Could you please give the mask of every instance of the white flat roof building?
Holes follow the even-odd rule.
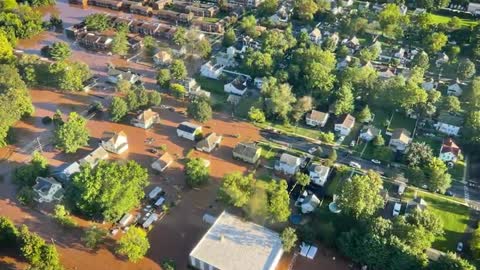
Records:
[[[191,252],[188,263],[198,269],[205,270],[274,270],[280,260],[283,253],[283,248],[279,234],[271,230],[257,224],[243,220],[224,211],[217,219]]]

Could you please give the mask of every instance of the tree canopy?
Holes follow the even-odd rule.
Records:
[[[193,158],[189,159],[185,166],[185,172],[187,184],[191,187],[198,187],[203,185],[207,183],[210,175],[209,166],[207,166],[204,159],[198,158]]]
[[[143,258],[146,254],[150,246],[147,236],[146,231],[141,228],[132,226],[128,231],[118,242],[117,253],[126,256],[131,262],[136,262]]]
[[[219,197],[231,204],[237,207],[242,207],[247,204],[253,194],[255,181],[253,174],[250,174],[245,176],[238,172],[234,172],[225,175],[222,182],[221,186],[219,190]]]
[[[208,98],[201,97],[197,97],[190,101],[187,108],[187,114],[191,117],[197,121],[204,123],[212,118],[212,111],[210,103]]]
[[[86,120],[75,112],[71,112],[68,117],[68,120],[64,123],[56,128],[55,132],[55,136],[56,142],[57,147],[63,150],[67,153],[75,153],[79,148],[88,144],[89,136],[89,132],[86,126],[87,122]]]

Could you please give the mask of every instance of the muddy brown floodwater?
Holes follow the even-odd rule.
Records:
[[[230,116],[223,114],[215,114],[213,119],[204,124],[204,133],[216,132],[224,136],[221,147],[210,154],[194,152],[193,155],[211,160],[211,184],[198,190],[185,188],[182,159],[195,144],[176,136],[176,128],[179,123],[188,119],[182,114],[165,110],[158,110],[162,122],[151,130],[144,130],[125,123],[111,123],[100,115],[90,120],[87,124],[91,134],[90,146],[86,147],[75,154],[67,155],[54,149],[51,141],[52,127],[42,123],[41,119],[46,116],[51,116],[58,108],[65,114],[71,111],[83,112],[94,99],[107,103],[114,93],[98,89],[89,94],[62,93],[44,89],[31,89],[31,95],[36,110],[33,116],[18,123],[13,129],[16,141],[14,145],[0,149],[0,173],[5,178],[0,184],[0,214],[9,217],[17,224],[25,224],[48,241],[55,244],[60,254],[62,263],[66,269],[113,269],[117,270],[136,269],[142,270],[161,269],[160,264],[164,259],[172,259],[176,261],[178,269],[187,269],[188,254],[208,228],[201,218],[206,212],[217,216],[225,207],[216,201],[217,190],[222,177],[226,172],[254,170],[251,166],[232,159],[231,151],[239,141],[260,139],[259,130],[249,123],[233,120]],[[170,212],[164,219],[156,223],[148,235],[151,246],[146,258],[134,264],[116,256],[113,251],[113,241],[108,241],[105,246],[95,251],[88,250],[81,243],[81,230],[65,230],[55,223],[49,215],[51,205],[42,206],[34,210],[20,206],[15,198],[15,187],[11,182],[12,171],[17,166],[27,161],[32,151],[40,146],[52,166],[57,166],[77,160],[87,154],[95,146],[104,131],[120,131],[121,129],[128,135],[129,151],[121,156],[113,156],[112,159],[133,159],[148,169],[156,156],[146,150],[154,146],[167,145],[167,151],[174,156],[175,161],[169,169],[161,175],[157,175],[149,169],[151,186],[156,185],[161,186],[167,193],[167,200],[175,203]],[[56,41],[65,41],[70,43],[72,48],[72,59],[88,63],[93,73],[105,77],[107,63],[128,67],[144,76],[147,88],[154,89],[155,71],[151,67],[99,53],[94,53],[84,50],[60,33],[46,32],[31,39],[19,41],[17,48],[33,54],[39,54],[41,48]],[[288,268],[292,261],[292,255],[285,255],[277,270],[348,269],[348,263],[330,251],[321,248],[314,261],[298,256],[294,261],[293,268]],[[93,8],[83,9],[76,5],[69,5],[66,0],[58,0],[56,6],[39,9],[47,19],[51,14],[58,14],[66,27],[81,21],[86,15],[97,12],[118,13],[107,9]],[[0,269],[11,267],[23,269],[25,265],[13,258],[10,252],[0,250]],[[177,111],[185,111],[183,105],[163,95],[163,104],[174,106]],[[81,227],[89,226],[91,222],[76,218]],[[154,142],[151,146],[144,144],[145,138],[153,138]]]

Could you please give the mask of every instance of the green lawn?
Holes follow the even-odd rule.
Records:
[[[334,194],[338,194],[339,190],[340,192],[341,183],[347,179],[351,174],[352,169],[350,167],[346,166],[342,166],[337,168],[337,171],[335,177],[328,182],[327,185],[326,189],[325,194],[330,197],[333,197]]]
[[[415,125],[416,120],[414,119],[412,119],[401,113],[395,113],[389,127],[389,131],[393,131],[395,129],[400,128],[404,128],[411,132],[413,132]]]
[[[436,153],[440,151],[441,145],[442,142],[431,137],[425,136],[418,136],[414,138],[414,141],[419,142],[423,142],[430,146],[434,153]]]
[[[449,173],[451,174],[453,179],[460,181],[464,180],[463,179],[464,170],[465,164],[463,161],[457,161],[453,167],[449,169]]]
[[[251,107],[254,106],[258,105],[259,100],[257,98],[247,97],[243,97],[240,102],[236,105],[235,110],[235,114],[237,117],[244,118],[248,118],[248,113]]]
[[[201,87],[203,89],[210,92],[218,94],[225,95],[224,88],[224,82],[221,80],[216,80],[207,78],[199,75],[194,78]]]
[[[373,109],[372,112],[375,115],[373,121],[373,125],[378,128],[382,128],[386,127],[384,125],[386,121],[390,119],[391,113],[386,112],[385,110],[379,109]]]
[[[286,133],[296,134],[308,137],[314,139],[318,139],[322,131],[319,129],[317,129],[306,127],[300,124],[296,127],[295,125],[289,125],[277,123],[266,122],[264,123],[258,124],[256,125],[262,128],[264,128],[271,127],[275,129],[280,130]]]
[[[451,19],[453,17],[441,15],[435,14],[431,14],[433,19],[432,24],[439,24],[448,23]],[[460,18],[461,24],[461,26],[465,26],[468,27],[473,26],[478,24],[479,23],[474,20],[464,19]]]
[[[429,211],[430,210],[443,221],[445,234],[437,238],[432,245],[433,248],[446,252],[447,251],[455,251],[457,243],[462,237],[467,227],[469,216],[469,210],[467,206],[447,200],[456,198],[446,197],[444,196],[421,191],[417,191],[417,195],[423,198],[427,202]],[[414,197],[414,189],[408,188],[405,193],[403,199],[407,201]]]

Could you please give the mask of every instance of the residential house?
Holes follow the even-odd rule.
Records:
[[[340,3],[341,1],[341,6],[348,7],[352,6],[354,2],[353,0],[341,0]]]
[[[411,213],[416,210],[423,211],[427,208],[428,205],[427,205],[426,201],[419,197],[414,196],[416,197],[415,198],[407,202],[405,213],[407,215]]]
[[[215,269],[230,270],[236,269],[249,270],[275,270],[282,256],[283,252],[282,241],[279,234],[267,228],[244,219],[230,214],[224,211],[215,221],[210,228],[200,240],[189,254],[189,263],[194,269],[207,270]]]
[[[321,45],[322,40],[322,36],[321,32],[318,28],[314,28],[310,33],[309,36],[311,41],[316,44],[319,45]]]
[[[390,139],[389,146],[393,148],[397,151],[404,152],[407,148],[411,141],[412,140],[410,136],[411,135],[409,131],[403,128],[398,128],[393,131]]]
[[[151,164],[152,169],[162,172],[164,171],[172,164],[174,160],[173,157],[168,153],[166,152]]]
[[[323,127],[325,126],[327,122],[329,117],[329,113],[326,113],[315,110],[310,111],[312,112],[306,114],[306,123],[307,125],[316,127],[317,126]]]
[[[136,52],[140,50],[143,46],[143,38],[140,37],[140,36],[133,34],[128,34],[127,36],[127,40],[130,52]]]
[[[233,154],[233,158],[235,159],[239,159],[245,161],[245,162],[253,164],[257,162],[261,155],[262,148],[251,142],[240,142],[240,143],[236,145],[232,152]]]
[[[480,14],[480,4],[478,3],[469,2],[467,8],[467,12],[468,12],[475,16],[479,16]]]
[[[463,91],[462,87],[461,87],[459,82],[456,82],[456,83],[449,85],[447,89],[447,95],[451,95],[456,96],[458,97],[462,95]]]
[[[361,139],[368,142],[373,140],[373,139],[381,134],[381,130],[373,126],[369,125],[370,126],[365,126],[361,131],[359,137]]]
[[[153,9],[156,10],[160,10],[164,9],[166,5],[168,5],[172,3],[172,0],[157,0],[159,1],[155,1],[152,5]]]
[[[88,49],[94,50],[105,51],[110,49],[113,41],[113,39],[109,37],[95,34],[93,33],[84,33],[78,35],[77,40],[79,44]]]
[[[234,80],[229,83],[224,85],[224,91],[228,93],[233,94],[240,96],[243,96],[244,94],[247,90],[247,81],[246,77],[242,76],[237,76]]]
[[[101,142],[101,146],[106,150],[113,153],[117,154],[121,154],[126,151],[128,150],[128,142],[126,133],[122,131],[121,131],[117,133],[113,132],[104,132],[102,136]]]
[[[434,81],[434,79],[432,78],[425,80],[421,85],[424,90],[429,91],[436,89],[437,85]]]
[[[35,193],[34,200],[40,203],[45,202],[49,203],[55,200],[60,201],[63,197],[63,189],[60,183],[56,181],[53,177],[40,177],[40,176],[35,179],[36,184],[33,186],[33,190]]]
[[[86,156],[78,161],[79,167],[84,166],[87,164],[92,168],[96,167],[100,161],[105,160],[109,158],[109,154],[101,145],[94,150]]]
[[[107,81],[111,83],[116,84],[121,80],[125,80],[132,84],[133,84],[140,80],[140,76],[138,74],[134,73],[129,70],[125,70],[117,69],[109,65],[108,69],[107,76],[108,74]]]
[[[350,64],[352,60],[352,57],[349,55],[347,55],[344,59],[337,64],[336,69],[339,70],[343,70],[347,68]]]
[[[352,37],[353,38],[343,40],[342,43],[348,47],[354,50],[358,50],[360,47],[360,43],[359,39],[356,36]]]
[[[213,79],[218,80],[223,71],[224,67],[223,65],[219,64],[214,64],[210,61],[207,62],[201,66],[200,72],[203,77],[205,77]]]
[[[197,140],[196,139],[197,134],[201,133],[202,129],[202,127],[189,122],[182,122],[177,128],[177,135],[186,139],[193,141]]]
[[[152,109],[148,109],[143,111],[133,120],[133,125],[144,129],[149,129],[153,124],[158,123],[159,123],[160,119],[159,115],[157,112],[150,110]]]
[[[387,79],[391,78],[395,76],[395,73],[389,68],[384,68],[386,69],[381,69],[379,73],[378,72],[379,78],[387,80],[385,79]]]
[[[221,141],[223,137],[219,135],[218,135],[214,132],[212,132],[204,138],[197,143],[195,148],[199,151],[201,151],[209,153],[219,146]]]
[[[136,5],[132,5],[130,8],[130,12],[134,14],[137,14],[145,16],[151,16],[152,14],[153,9],[152,8],[148,6]]]
[[[80,34],[84,34],[87,33],[87,29],[86,24],[82,22],[83,23],[76,24],[69,27],[64,30],[67,37],[71,39],[77,39],[77,38]]]
[[[302,159],[299,157],[297,157],[287,153],[283,153],[280,157],[280,159],[275,162],[275,170],[281,173],[288,175],[294,175],[299,169],[302,162]]]
[[[333,15],[337,15],[343,13],[343,6],[340,4],[336,2],[332,1],[330,4],[330,11]]]
[[[463,125],[464,121],[465,120],[461,117],[447,112],[440,112],[439,116],[437,118],[437,123],[434,125],[436,129],[440,132],[450,136],[458,136],[460,130]]]
[[[119,10],[122,8],[123,4],[123,3],[118,1],[112,0],[88,0],[88,4],[90,5],[107,8],[114,10]]]
[[[310,194],[304,198],[300,206],[301,210],[301,211],[303,214],[307,214],[312,212],[320,205],[320,201],[316,195],[314,194]]]
[[[334,127],[335,132],[339,133],[342,136],[348,136],[353,128],[355,124],[355,117],[349,114],[347,114],[338,118],[338,119]]]
[[[401,6],[400,4],[400,13],[405,16],[407,14],[408,10],[407,6],[402,4]]]
[[[168,65],[172,62],[173,58],[172,58],[171,54],[166,51],[162,50],[154,55],[153,58],[154,63],[159,66],[164,66]]]
[[[460,154],[461,154],[461,150],[457,144],[450,138],[445,138],[447,139],[444,139],[441,147],[440,150],[439,158],[445,162],[456,162]]]
[[[395,58],[404,59],[405,57],[406,52],[404,48],[400,48],[394,55]]]
[[[447,54],[443,52],[441,53],[440,53],[435,63],[436,63],[436,66],[439,67],[444,64],[445,64],[449,62],[449,58]]]
[[[311,164],[309,168],[309,175],[312,183],[313,183],[319,186],[324,186],[327,180],[330,171],[329,167],[318,164]]]

